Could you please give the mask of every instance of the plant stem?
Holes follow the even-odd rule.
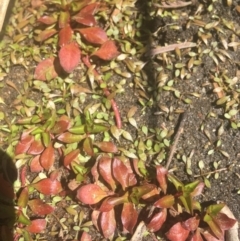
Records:
[[[111,101],[111,105],[115,115],[116,123],[117,126],[120,130],[122,126],[120,114],[116,103],[114,99],[109,100]],[[82,58],[83,63],[89,68],[91,67],[91,64],[89,60],[89,56],[87,56]],[[103,89],[103,90],[106,97],[107,97],[111,94],[109,90],[106,88]],[[99,73],[94,69],[93,68],[93,73],[96,77],[99,76]],[[98,79],[98,81],[99,85],[103,83],[102,79]]]

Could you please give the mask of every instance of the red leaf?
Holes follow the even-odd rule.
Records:
[[[41,193],[45,195],[55,195],[62,191],[62,187],[60,182],[56,180],[52,180],[49,178],[45,178],[36,183],[32,184],[31,185]]]
[[[164,196],[154,203],[154,207],[155,206],[159,208],[168,208],[172,207],[175,202],[175,199],[173,195],[166,195]]]
[[[106,60],[111,60],[117,57],[120,53],[118,51],[114,41],[110,40],[107,41],[101,45],[101,47],[96,51],[91,55],[93,55],[97,56],[101,59]]]
[[[98,164],[99,172],[105,181],[110,185],[112,190],[115,190],[116,186],[115,181],[112,174],[112,158],[111,158],[107,156],[102,156],[99,160],[99,166]]]
[[[93,224],[96,228],[99,232],[99,230],[98,221],[100,213],[98,210],[93,210],[92,214],[91,215],[91,219]]]
[[[108,141],[104,141],[102,142],[94,143],[94,145],[98,147],[100,149],[105,152],[111,153],[115,153],[119,151],[118,150],[117,146],[113,143],[109,141],[108,143]]]
[[[40,172],[44,169],[43,168],[40,164],[40,155],[35,156],[31,161],[30,164],[30,168],[31,172]]]
[[[54,64],[55,59],[56,58],[52,57],[45,60],[44,60],[38,64],[35,70],[34,77],[35,79],[44,81],[52,79],[58,76],[58,75],[55,69]]]
[[[189,234],[189,231],[184,228],[183,227],[181,223],[179,222],[177,223],[171,227],[169,231],[166,233],[166,237],[171,241],[185,241],[187,238]]]
[[[78,149],[74,150],[67,154],[64,158],[63,162],[65,167],[66,167],[76,158],[77,158],[80,152],[80,151],[81,150]]]
[[[42,42],[49,38],[57,33],[57,30],[53,29],[46,29],[48,30],[44,30],[40,32],[38,36],[35,37],[35,40],[39,42]]]
[[[42,153],[40,157],[40,163],[43,168],[48,171],[53,165],[55,160],[54,149],[52,145],[52,143],[49,143],[51,144],[47,147],[45,149]]]
[[[44,17],[40,17],[38,20],[38,21],[47,25],[51,25],[57,22],[57,19],[55,17],[51,16],[42,16]]]
[[[228,217],[226,214],[222,213],[217,213],[219,214],[215,214],[217,215],[213,217],[213,220],[220,226],[221,230],[229,230],[236,222],[236,220]]]
[[[52,130],[51,129],[51,133],[58,134],[60,134],[64,132],[70,128],[71,126],[71,121],[69,117],[65,115],[64,115],[62,116],[61,116],[57,122],[55,124]]]
[[[89,137],[88,137],[84,140],[83,145],[83,150],[88,154],[86,155],[92,156],[94,155],[94,153],[92,139]]]
[[[203,182],[199,182],[199,183],[191,194],[194,198],[195,197],[201,194],[202,194],[202,192],[204,188],[205,184]]]
[[[80,241],[92,241],[91,237],[88,233],[84,231],[82,234]]]
[[[37,155],[41,153],[42,153],[45,148],[41,141],[42,140],[34,140],[31,144],[31,145],[27,152],[28,154]]]
[[[76,135],[68,132],[64,132],[66,133],[63,133],[57,137],[58,140],[63,142],[69,144],[76,142],[78,142],[85,138],[85,135]]]
[[[166,169],[163,167],[159,165],[157,166],[156,167],[157,180],[158,180],[161,190],[162,188],[163,193],[166,194],[167,186],[167,173],[168,173],[167,169]]]
[[[93,204],[97,203],[105,197],[109,195],[108,192],[105,191],[101,189],[98,185],[94,184],[88,184],[79,188],[77,192],[77,198],[82,202],[86,204],[92,205]]]
[[[113,208],[109,212],[105,212],[101,213],[100,220],[100,224],[101,230],[103,234],[106,239],[110,239],[111,240],[113,238],[116,227],[115,213]]]
[[[38,215],[46,215],[52,213],[54,211],[54,207],[53,207],[50,205],[43,202],[42,200],[38,199],[35,199],[28,201],[28,204],[31,209],[33,212],[34,213]]]
[[[26,153],[29,148],[31,144],[34,140],[34,137],[30,135],[27,133],[23,133],[20,140],[17,144],[15,148],[15,155],[22,154],[22,153]]]
[[[75,30],[79,31],[88,42],[94,44],[100,44],[100,45],[107,41],[108,39],[106,32],[101,28],[97,27],[88,27],[90,28],[77,29]]]
[[[64,46],[65,44],[69,44],[72,40],[73,35],[73,31],[71,27],[68,24],[66,27],[62,28],[59,32],[59,41],[58,43],[60,47]]]
[[[45,219],[35,219],[37,220],[32,220],[30,225],[25,228],[25,229],[31,233],[40,233],[46,229],[46,224],[47,224]]]
[[[96,11],[99,5],[99,3],[95,2],[90,4],[89,4],[81,9],[80,12],[82,14],[93,14],[91,15],[95,14]]]
[[[151,232],[155,232],[159,230],[162,226],[165,221],[166,221],[167,213],[167,209],[165,208],[163,209],[152,217],[150,222],[147,226],[147,227]]]
[[[96,25],[96,22],[94,16],[92,14],[88,14],[80,13],[76,15],[73,18],[75,21],[83,25],[91,27],[92,26]]]
[[[190,231],[194,231],[198,228],[200,220],[198,220],[200,219],[196,217],[192,217],[188,219],[182,223],[182,226],[186,229]]]
[[[133,203],[124,203],[121,215],[121,219],[123,226],[126,230],[132,234],[133,232],[133,230],[137,222],[138,217],[138,213],[134,207]]]
[[[59,55],[60,63],[63,69],[68,73],[72,72],[77,66],[78,65],[80,61],[81,53],[77,43],[73,42],[72,43],[62,46],[59,52]]]
[[[211,234],[210,235],[209,231],[205,231],[203,232],[202,233],[202,234],[207,241],[224,241],[224,238],[220,238],[218,239]]]
[[[200,233],[199,229],[198,229],[192,234],[190,234],[190,238],[189,236],[188,241],[203,241],[203,239]]]

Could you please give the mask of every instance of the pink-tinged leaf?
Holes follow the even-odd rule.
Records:
[[[43,23],[47,25],[51,25],[57,22],[57,19],[55,17],[51,16],[43,16],[42,18],[41,16],[38,20],[38,22],[39,22]]]
[[[54,207],[50,205],[43,202],[42,200],[38,199],[34,199],[29,201],[28,200],[28,204],[34,214],[39,215],[46,215],[52,213],[54,211]]]
[[[65,115],[64,115],[62,116],[61,116],[57,122],[55,124],[52,130],[51,129],[51,133],[58,134],[60,134],[64,132],[70,128],[71,126],[71,121],[69,117]]]
[[[220,226],[221,230],[228,230],[235,224],[237,220],[230,218],[225,214],[223,213],[218,213],[217,215],[213,217],[213,220]]]
[[[105,197],[109,195],[108,192],[105,191],[101,189],[98,185],[94,184],[88,184],[79,188],[77,192],[77,198],[82,202],[86,204],[92,205],[93,204],[97,203],[103,199]]]
[[[23,133],[21,136],[20,140],[17,144],[15,148],[15,155],[22,154],[22,153],[26,153],[29,148],[31,144],[34,140],[34,137],[30,135],[27,133]]]
[[[103,43],[99,49],[92,54],[93,55],[99,57],[100,59],[107,60],[105,61],[111,60],[115,58],[120,54],[118,50],[117,49],[115,42],[111,40],[109,40],[104,43]]]
[[[121,215],[121,219],[123,227],[130,233],[132,234],[133,232],[133,230],[137,222],[138,217],[138,213],[134,207],[135,206],[131,203],[124,203]]]
[[[106,32],[101,28],[97,27],[88,27],[90,28],[76,29],[76,30],[80,32],[85,39],[90,43],[94,44],[98,44],[100,45],[107,41],[108,39]]]
[[[57,33],[57,30],[53,29],[46,29],[48,30],[44,30],[39,33],[38,36],[35,37],[35,40],[39,42],[42,42],[46,40]]]
[[[55,170],[51,172],[49,177],[52,181],[56,180],[60,180],[61,179],[62,171],[61,173],[60,169],[55,169]]]
[[[203,190],[205,185],[204,182],[199,182],[199,183],[192,193],[190,194],[194,197],[195,197],[201,194],[202,194]]]
[[[137,174],[138,175],[141,177],[142,177],[144,176],[140,173],[138,165],[139,164],[139,160],[135,158],[132,160],[134,170]]]
[[[188,219],[182,223],[182,226],[186,229],[190,231],[194,231],[198,228],[200,220],[198,220],[200,219],[196,217],[192,217]]]
[[[64,132],[66,133],[60,134],[57,138],[58,140],[64,143],[70,144],[76,142],[78,142],[85,138],[85,135],[76,135],[68,132]]]
[[[43,232],[46,228],[46,224],[47,224],[45,219],[35,219],[37,220],[32,220],[30,225],[25,228],[28,232],[33,233],[39,233]]]
[[[206,231],[200,233],[203,235],[206,240],[207,241],[224,241],[224,238],[217,239],[217,238],[213,236],[210,232],[206,230]]]
[[[38,64],[35,70],[34,77],[35,79],[45,81],[51,79],[56,78],[58,75],[55,69],[54,64],[55,59],[56,58],[52,57],[45,60],[44,60]]]
[[[82,14],[80,13],[76,15],[73,17],[73,21],[74,20],[79,23],[83,25],[91,27],[92,26],[96,25],[96,21],[93,15],[91,14],[84,14],[84,13]]]
[[[95,181],[96,182],[97,182],[99,178],[98,163],[98,157],[95,163],[91,169],[91,173]]]
[[[198,228],[194,233],[190,234],[189,238],[188,236],[188,241],[204,241]]]
[[[65,27],[69,24],[70,20],[70,13],[67,11],[61,11],[60,14],[59,18],[58,23],[60,29]]]
[[[74,150],[67,154],[64,158],[63,162],[65,167],[67,167],[73,160],[77,158],[80,152],[80,151],[81,150],[78,149]]]
[[[175,202],[175,199],[173,195],[166,195],[164,196],[154,203],[154,207],[155,206],[159,208],[168,208],[172,207]]]
[[[105,141],[101,142],[94,143],[95,147],[96,146],[101,150],[105,152],[111,153],[115,153],[119,151],[118,150],[117,146],[113,143],[109,141]]]
[[[99,226],[98,225],[99,221],[98,223],[100,212],[97,210],[93,210],[93,211],[91,215],[91,219],[94,226],[95,226],[98,231],[99,231]]]
[[[87,154],[88,155],[90,156],[94,156],[93,143],[91,138],[89,137],[88,137],[84,140],[83,145],[83,149]]]
[[[63,45],[69,44],[72,40],[73,36],[73,32],[72,28],[68,25],[66,27],[62,28],[59,32],[59,41],[58,43],[60,47],[65,46]]]
[[[167,209],[165,208],[163,209],[159,212],[154,215],[151,219],[148,225],[147,224],[147,228],[152,232],[155,232],[159,230],[162,226],[165,221],[166,221],[167,213]]]
[[[166,233],[166,237],[171,241],[186,241],[187,238],[189,234],[189,231],[184,228],[183,227],[181,223],[179,222],[177,223],[170,228],[170,230]]]
[[[103,212],[108,212],[112,209],[113,209],[115,205],[110,203],[109,204],[109,200],[112,198],[107,197],[109,198],[105,198],[102,202],[101,205],[98,209],[98,211]]]
[[[92,241],[91,237],[88,233],[84,231],[81,236],[81,237],[80,241]]]
[[[24,187],[26,188],[23,188],[18,199],[18,202],[17,203],[19,207],[24,208],[26,207],[28,203],[29,195],[28,187]]]
[[[31,145],[27,152],[28,154],[37,155],[41,153],[42,153],[45,148],[44,145],[43,145],[41,140],[34,140],[31,144]]]
[[[81,9],[80,12],[82,14],[92,14],[92,15],[96,13],[98,6],[99,8],[99,3],[95,2],[90,4],[89,4]]]
[[[216,222],[215,221],[211,215],[207,214],[206,213],[203,219],[203,221],[205,221],[209,226],[211,230],[216,237],[220,239],[223,235],[224,232],[223,231],[220,227],[218,223]]]
[[[72,72],[77,66],[78,65],[80,61],[81,53],[79,47],[76,42],[72,42],[70,43],[65,45],[60,48],[59,55],[60,63],[63,69],[68,73]]]
[[[62,191],[62,187],[60,182],[57,180],[52,180],[49,178],[45,178],[36,183],[32,184],[31,185],[41,193],[45,195],[55,195]]]
[[[163,193],[166,194],[167,188],[167,176],[168,172],[167,169],[162,166],[158,165],[157,167],[156,165],[156,171],[157,179],[161,189],[162,189]]]
[[[45,149],[42,153],[40,157],[40,163],[43,168],[48,171],[53,165],[55,160],[54,150],[54,146],[53,148],[52,143],[49,143],[51,144],[47,147]]]
[[[99,162],[98,169],[99,167],[99,172],[105,181],[110,185],[112,190],[115,190],[116,186],[116,184],[112,174],[112,158],[111,158],[107,156],[102,156],[101,158],[100,156]]]
[[[111,240],[113,238],[116,227],[115,213],[113,208],[109,212],[105,212],[101,213],[100,220],[100,227],[104,237]]]
[[[40,163],[40,155],[35,156],[31,161],[30,164],[30,168],[31,172],[37,172],[37,173],[42,171],[43,169],[43,168]]]

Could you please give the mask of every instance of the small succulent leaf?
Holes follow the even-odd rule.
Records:
[[[80,61],[81,53],[81,52],[78,45],[74,42],[68,43],[61,47],[59,54],[60,63],[63,69],[68,73],[70,73],[76,68]]]
[[[26,144],[24,144],[20,141],[18,141],[17,145],[15,147],[15,155],[20,155],[18,154],[26,153],[28,150],[31,144],[32,143]]]
[[[17,203],[19,207],[24,208],[27,206],[29,198],[29,194],[28,187],[24,187],[22,190],[18,199],[18,202]]]
[[[30,200],[29,199],[28,204],[33,213],[37,215],[46,215],[52,213],[54,211],[54,207],[50,205],[43,202],[42,200],[38,199],[32,199],[34,200]]]
[[[76,15],[72,18],[72,19],[81,24],[87,26],[91,27],[95,25],[96,25],[96,21],[93,15],[91,14],[84,13],[80,13]]]
[[[54,148],[51,142],[48,147],[46,147],[44,151],[41,153],[40,158],[40,163],[43,168],[48,171],[53,165],[55,160]]]
[[[168,173],[167,178],[168,176],[169,181],[172,182],[176,189],[179,191],[179,190],[183,190],[184,186],[184,185],[177,177],[173,175]]]
[[[32,186],[36,189],[41,193],[45,195],[55,195],[59,193],[62,189],[61,183],[57,180],[52,180],[49,178],[45,178],[36,183],[30,185]]]
[[[72,40],[73,36],[73,32],[72,28],[68,25],[66,26],[59,31],[59,36],[58,34],[59,38],[58,45],[61,47],[65,45],[70,43]]]
[[[55,59],[56,58],[52,57],[45,60],[44,60],[38,64],[35,70],[34,77],[35,79],[45,81],[47,80],[56,78],[58,75],[55,69],[54,64]]]
[[[82,202],[86,204],[92,205],[93,204],[97,203],[103,199],[104,197],[108,196],[108,192],[101,189],[98,185],[94,184],[88,184],[79,188],[77,192],[77,198]]]
[[[111,240],[113,237],[115,232],[116,226],[115,214],[114,209],[112,209],[108,212],[105,212],[101,213],[100,220],[100,227],[104,237]]]
[[[95,2],[90,4],[89,4],[82,8],[80,11],[81,14],[93,14],[91,15],[95,14],[99,5],[99,3]]]
[[[149,192],[145,194],[141,197],[143,200],[151,201],[155,201],[157,199],[155,198],[159,196],[159,191],[157,187],[156,187]]]
[[[153,205],[159,208],[168,208],[172,207],[175,202],[175,199],[173,195],[166,195],[164,196],[155,202]]]
[[[90,43],[100,45],[107,41],[108,39],[106,32],[101,28],[99,27],[90,27],[88,28],[76,29],[76,31],[79,31],[82,36]]]
[[[133,168],[135,172],[136,172],[138,176],[143,177],[143,176],[139,170],[139,164],[140,162],[137,158],[133,158],[132,162],[133,164]]]
[[[40,163],[40,155],[38,155],[34,157],[33,158],[30,163],[30,170],[31,172],[35,172],[37,173],[42,171],[43,169],[43,168]]]
[[[57,22],[57,18],[56,18],[53,16],[43,16],[39,18],[38,21],[39,22],[43,23],[47,25],[51,25]]]
[[[159,230],[162,226],[166,220],[167,214],[167,209],[165,208],[163,209],[152,217],[151,220],[147,226],[147,227],[151,232],[155,232]]]
[[[179,222],[177,223],[171,227],[169,231],[165,234],[167,238],[171,241],[186,241],[187,238],[189,234],[189,231],[184,228],[183,227],[181,223]]]
[[[200,180],[197,180],[191,183],[189,183],[185,185],[183,190],[185,194],[186,193],[191,194],[193,197],[196,192],[196,195],[200,195],[198,194],[201,190],[202,192],[202,190],[204,186],[204,183],[203,185],[201,184],[200,183],[201,183]],[[199,183],[201,185],[199,187]]]
[[[115,190],[116,186],[115,180],[114,180],[112,172],[112,158],[111,158],[107,156],[104,156],[100,157],[98,166],[100,175],[101,175],[104,180],[110,185],[112,190]]]
[[[60,29],[65,27],[69,24],[70,20],[70,13],[67,11],[61,11],[60,14],[59,18],[58,23]]]
[[[167,176],[168,172],[167,169],[160,165],[157,165],[156,168],[156,174],[157,180],[160,186],[160,187],[164,194],[166,194],[167,188]]]
[[[31,145],[28,150],[27,152],[28,154],[37,155],[41,153],[42,153],[45,148],[41,140],[34,140],[31,144]]]
[[[79,11],[80,10],[86,6],[89,2],[89,0],[84,0],[80,1],[73,1],[70,6],[72,11],[75,12]]]
[[[219,212],[221,213],[219,213],[215,216],[213,218],[214,222],[215,222],[220,226],[221,230],[228,230],[232,227],[233,227],[237,220],[235,219],[229,218],[226,214]]]
[[[77,149],[75,150],[74,150],[67,154],[64,158],[63,163],[65,167],[66,167],[71,164],[71,162],[77,158],[80,152],[80,151],[81,150]]]
[[[91,237],[88,233],[84,231],[81,236],[81,237],[80,241],[92,241]]]
[[[105,141],[101,142],[95,142],[94,145],[96,146],[102,151],[110,153],[114,153],[118,152],[118,150],[117,146],[113,143],[109,141]]]
[[[33,233],[40,233],[46,229],[46,225],[47,223],[45,219],[34,219],[36,220],[32,220],[30,225],[25,228],[28,232]]]
[[[198,228],[200,220],[198,217],[194,216],[195,217],[192,217],[183,222],[182,225],[184,228],[190,231],[194,231]]]
[[[108,130],[109,128],[107,126],[99,124],[96,124],[92,125],[90,130],[89,133],[94,134],[100,133]]]
[[[203,190],[205,186],[204,182],[199,182],[197,186],[195,188],[191,193],[192,196],[195,197],[201,195]]]
[[[209,226],[214,235],[219,239],[223,237],[223,229],[222,231],[218,223],[214,221],[214,220],[210,215],[206,214],[205,213],[205,217],[204,215],[203,221],[205,221]]]
[[[115,58],[120,54],[114,41],[110,40],[109,40],[104,43],[103,43],[99,49],[92,54],[94,56],[96,56],[103,60],[109,61]]]
[[[138,213],[135,208],[133,203],[125,203],[124,202],[123,207],[121,214],[121,221],[124,228],[125,229],[130,233],[132,234],[138,219]]]
[[[83,149],[87,154],[88,155],[90,156],[94,156],[93,143],[91,138],[89,137],[88,137],[84,140],[83,145]]]
[[[81,125],[77,126],[74,126],[68,129],[69,132],[73,134],[84,134],[85,132],[85,125]]]
[[[46,40],[57,33],[57,30],[53,29],[47,29],[42,31],[38,34],[39,35],[35,37],[35,40],[38,42],[42,42]]]
[[[211,205],[207,208],[206,212],[212,216],[216,216],[222,209],[226,204],[222,203],[220,203],[218,204]]]
[[[71,120],[68,116],[64,115],[60,117],[58,121],[57,120],[52,130],[51,129],[51,133],[58,134],[60,134],[64,132],[70,128],[71,126]]]
[[[99,221],[99,217],[101,213],[101,212],[97,210],[93,210],[92,214],[91,215],[91,219],[93,224],[96,228],[99,232],[99,226],[98,225]]]
[[[22,224],[26,225],[30,225],[31,223],[31,222],[27,216],[24,215],[26,214],[23,214],[22,210],[19,210],[17,214],[17,221]]]
[[[70,144],[76,142],[78,142],[84,139],[85,137],[85,135],[77,135],[67,132],[61,134],[56,138],[60,141],[64,143]]]

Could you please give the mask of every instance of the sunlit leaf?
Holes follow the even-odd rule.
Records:
[[[115,213],[113,208],[109,212],[105,212],[101,213],[100,220],[100,227],[104,237],[111,240],[113,238],[116,227]]]
[[[80,241],[92,241],[91,237],[88,233],[84,231],[81,236],[81,237]]]
[[[85,138],[85,135],[77,135],[67,132],[60,134],[57,138],[59,141],[70,144],[76,142],[78,142]]]
[[[60,63],[63,69],[68,73],[72,72],[77,66],[79,64],[81,55],[81,52],[77,43],[73,42],[66,44],[63,46],[61,48],[58,55],[60,60]]]
[[[17,203],[19,207],[24,208],[26,207],[28,203],[29,195],[28,187],[24,187],[26,188],[23,188],[18,199],[18,202]]]
[[[173,195],[166,195],[164,196],[155,202],[153,205],[159,208],[168,208],[172,207],[175,202],[175,199]]]
[[[54,211],[54,207],[50,205],[43,202],[42,200],[38,199],[34,199],[29,201],[28,200],[28,204],[32,211],[37,215],[46,215],[52,213]]]
[[[165,234],[167,238],[171,241],[186,241],[187,238],[189,234],[189,231],[187,229],[183,228],[182,224],[179,222],[177,223],[171,227],[169,231]]]
[[[67,11],[61,11],[60,14],[59,18],[58,23],[60,29],[65,27],[69,24],[70,20],[70,13]]]
[[[107,41],[101,45],[101,47],[91,55],[97,56],[101,59],[106,60],[111,60],[117,57],[120,53],[118,51],[114,41],[110,40]]]
[[[105,191],[101,189],[98,185],[94,184],[88,184],[79,188],[77,192],[77,198],[82,202],[86,204],[90,204],[91,205],[97,203],[105,197],[108,196],[108,192]]]
[[[46,170],[48,170],[53,166],[55,159],[54,150],[54,146],[53,148],[52,143],[49,143],[51,144],[47,147],[45,149],[40,156],[40,163],[42,167]]]
[[[122,224],[125,229],[132,234],[133,232],[133,230],[137,222],[138,217],[138,213],[134,207],[133,203],[125,203],[124,202],[122,211],[121,215],[121,218]]]
[[[75,158],[77,158],[80,152],[80,151],[81,150],[78,149],[74,150],[67,154],[64,158],[63,163],[66,168]]]
[[[31,224],[31,222],[27,216],[23,213],[21,209],[19,209],[17,213],[17,221],[22,224],[27,225]]]
[[[104,141],[102,142],[95,142],[94,145],[98,147],[100,149],[105,152],[111,153],[115,153],[119,151],[118,150],[117,146],[113,143],[109,141]]]
[[[221,229],[222,230],[229,230],[236,222],[236,220],[228,217],[226,214],[219,212],[221,213],[219,213],[215,216],[213,218],[215,222],[217,222]]]
[[[158,165],[157,167],[156,165],[156,171],[157,179],[161,189],[162,189],[163,193],[166,194],[167,188],[167,176],[168,172],[167,169],[162,166]]]
[[[91,219],[93,224],[99,232],[99,226],[98,225],[99,221],[98,223],[99,217],[99,216],[101,212],[97,210],[93,210],[92,214],[91,215]]]
[[[100,44],[100,45],[107,41],[108,39],[106,32],[101,28],[99,27],[88,27],[90,28],[75,29],[80,32],[85,39],[90,43],[95,44]]]
[[[41,153],[42,153],[45,148],[41,140],[34,140],[31,144],[31,145],[27,152],[28,154],[37,155]]]
[[[87,5],[80,10],[80,13],[85,14],[93,14],[91,15],[95,14],[99,5],[99,3],[97,2],[93,2],[95,3],[91,3]]]
[[[83,145],[83,150],[88,154],[86,155],[92,156],[94,155],[93,144],[92,139],[89,137],[88,137],[84,140]]]
[[[15,155],[22,154],[22,153],[26,153],[29,148],[31,144],[34,140],[34,137],[28,134],[24,134],[24,132],[21,137],[21,138],[17,144],[15,148]]]
[[[53,57],[46,59],[39,63],[35,69],[34,78],[38,80],[47,81],[45,80],[56,78],[58,75],[55,69],[54,64],[55,58]]]
[[[25,229],[31,233],[39,233],[43,232],[46,228],[46,225],[47,223],[45,219],[34,219],[36,220],[32,220],[30,225],[26,227],[27,228]]]
[[[152,232],[155,232],[159,230],[162,226],[163,224],[166,220],[167,214],[167,209],[165,208],[163,209],[152,217],[148,225],[147,224],[147,228]]]
[[[192,217],[183,222],[182,225],[184,228],[190,231],[194,231],[198,228],[200,220],[198,217],[194,216],[195,217]]]
[[[30,168],[31,172],[40,172],[44,169],[43,168],[40,163],[40,155],[35,156],[31,161],[30,164]]]
[[[59,41],[58,43],[60,47],[64,46],[65,44],[69,44],[72,40],[73,35],[73,31],[71,27],[68,24],[66,27],[62,28],[59,32],[58,37],[59,35]]]
[[[71,126],[71,120],[68,116],[64,115],[63,114],[55,124],[52,130],[51,129],[51,133],[58,134],[60,134],[64,132],[70,128]]]
[[[49,178],[45,178],[36,183],[30,185],[32,186],[36,189],[41,193],[45,195],[55,195],[59,193],[62,189],[61,183],[57,180],[52,180]]]
[[[76,15],[74,16],[73,17],[72,19],[81,24],[87,26],[91,27],[92,26],[96,25],[96,21],[93,15],[92,14],[82,13],[81,12]]]
[[[39,42],[42,42],[46,40],[57,33],[57,30],[55,29],[47,29],[42,31],[41,31],[38,36],[35,37],[35,40]]]
[[[43,16],[39,18],[38,21],[39,22],[43,23],[47,25],[51,25],[57,22],[57,18],[56,18],[53,16]]]

